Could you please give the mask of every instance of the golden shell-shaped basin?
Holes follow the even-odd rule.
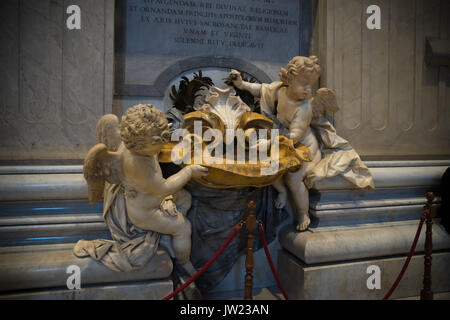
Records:
[[[273,163],[269,161],[261,161],[259,158],[256,163],[248,161],[233,161],[233,163],[226,163],[225,158],[223,163],[212,163],[201,157],[201,161],[196,163],[209,168],[208,176],[193,179],[202,184],[209,187],[222,189],[227,188],[260,187],[271,185],[279,177],[287,171],[297,171],[303,161],[311,161],[310,151],[306,146],[302,145],[294,147],[292,140],[283,136],[279,136],[275,138],[278,143],[278,155],[272,154],[273,149],[267,152],[268,159],[273,159],[276,155],[277,165],[267,172]],[[195,163],[194,154],[194,140],[201,144],[202,153],[211,141],[206,142],[194,132],[195,125],[195,121],[200,121],[202,135],[209,129],[216,129],[220,131],[222,141],[213,141],[222,144],[223,150],[225,150],[228,143],[240,144],[247,154],[245,159],[249,159],[248,155],[249,151],[248,139],[239,139],[237,138],[233,141],[226,141],[226,127],[220,117],[212,112],[204,111],[197,111],[186,114],[184,117],[185,121],[184,128],[192,141],[191,145],[190,160],[191,164]],[[261,129],[267,129],[267,138],[271,139],[271,130],[273,126],[273,122],[268,118],[260,114],[251,112],[246,112],[241,114],[237,122],[239,127],[232,129],[241,129],[245,132]],[[170,142],[164,146],[159,157],[159,161],[165,163],[175,162],[172,158],[172,152],[179,142]],[[185,161],[179,166],[184,166],[190,164]]]

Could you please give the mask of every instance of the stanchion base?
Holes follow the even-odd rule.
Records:
[[[421,293],[421,300],[433,300],[433,292],[429,291],[426,291],[422,290]]]

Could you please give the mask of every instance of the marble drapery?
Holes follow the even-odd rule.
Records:
[[[256,213],[257,219],[262,221],[265,227],[267,242],[273,241],[276,236],[276,229],[287,216],[285,211],[280,211],[274,207],[273,195],[274,191],[272,187],[258,188],[229,189],[225,190],[208,188],[191,181],[185,188],[192,193],[192,205],[187,215],[192,225],[192,241],[191,260],[195,268],[199,269],[213,256],[233,230],[240,220],[244,219],[247,213],[247,202],[253,200],[257,203]],[[132,225],[127,217],[125,201],[125,192],[120,185],[107,184],[105,188],[104,201],[104,218],[113,239],[81,240],[74,246],[74,254],[79,257],[90,257],[102,263],[111,270],[122,272],[128,272],[137,270],[150,263],[159,245],[161,235],[156,232],[141,230]],[[226,276],[237,260],[244,252],[246,248],[246,233],[242,232],[195,283],[203,294],[217,286]],[[175,288],[180,285],[189,277],[175,264],[174,274]],[[192,294],[188,293],[177,296],[178,300],[188,298]],[[255,251],[262,247],[258,236],[255,245]]]
[[[335,128],[325,116],[321,116],[312,120],[310,126],[314,133],[318,141],[322,155],[321,161],[308,174],[305,179],[305,183],[308,188],[313,188],[315,183],[325,178],[330,178],[339,175],[351,183],[358,188],[365,188],[370,191],[375,189],[373,178],[369,170],[364,164],[357,153],[347,140],[337,135]],[[276,109],[279,89],[283,86],[283,82],[275,82],[268,84],[262,84],[260,101],[261,111],[264,115],[271,117],[273,120],[276,113]],[[274,121],[278,124],[281,134],[286,134],[290,130],[280,121]]]
[[[89,241],[83,240],[79,240],[74,249],[74,254],[79,257],[91,256],[94,260],[102,262],[110,270],[128,272],[137,270],[145,266],[152,258],[158,248],[160,237],[159,233],[151,231],[141,230],[133,225],[128,218],[126,206],[125,192],[123,188],[119,185],[110,184],[106,183],[104,194],[103,216],[110,232],[113,240],[105,239],[100,239]]]
[[[191,260],[195,268],[199,269],[212,257],[233,231],[233,229],[240,221],[246,217],[248,211],[247,206],[250,200],[256,201],[255,217],[263,223],[268,244],[276,238],[277,227],[289,216],[285,210],[276,209],[274,203],[274,197],[276,193],[272,187],[257,188],[227,189],[226,190],[209,188],[192,181],[185,187],[192,195],[192,206],[187,216],[192,225],[192,243]],[[198,289],[203,293],[207,292],[217,286],[226,276],[232,268],[239,257],[245,253],[246,247],[246,231],[244,227],[239,235],[230,244],[227,248],[196,282]],[[259,250],[262,246],[260,237],[256,235],[254,250]]]

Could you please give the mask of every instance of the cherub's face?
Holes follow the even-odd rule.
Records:
[[[303,77],[299,76],[294,77],[290,80],[289,85],[289,95],[295,100],[305,100],[310,98],[311,96],[311,87],[304,77]]]
[[[164,143],[160,142],[154,142],[153,140],[149,139],[150,140],[149,143],[146,144],[144,148],[142,148],[138,151],[134,152],[136,153],[143,156],[153,156],[159,154],[164,145]]]

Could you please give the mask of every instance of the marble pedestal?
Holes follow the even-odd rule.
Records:
[[[159,250],[146,267],[136,272],[116,272],[108,269],[103,264],[88,257],[84,258],[77,258],[72,251],[75,243],[63,244],[18,246],[4,247],[0,248],[0,299],[147,299],[160,299],[173,292],[173,283],[169,278],[173,268],[172,261],[166,251]],[[67,288],[67,279],[71,274],[67,274],[67,268],[74,265],[80,268],[80,278],[81,290],[71,290]]]
[[[0,299],[5,300],[159,300],[171,293],[173,290],[173,283],[169,280],[154,280],[156,281],[139,282],[128,284],[123,284],[107,285],[82,288],[79,290],[55,289],[51,290],[42,290],[20,293],[7,294],[0,296]]]
[[[83,177],[81,166],[16,166],[14,167],[0,167],[0,299],[153,299],[158,300],[173,292],[173,284],[170,278],[173,268],[172,262],[166,250],[160,249],[145,268],[135,272],[115,272],[89,257],[79,258],[72,253],[77,240],[110,239],[110,234],[102,216],[102,203],[95,205],[87,205],[87,187]],[[66,283],[69,276],[66,269],[72,265],[79,266],[81,273],[80,278],[81,290],[69,290]]]
[[[282,283],[291,299],[381,299],[393,284],[403,265],[417,229],[418,221],[409,221],[389,224],[384,223],[361,226],[357,228],[342,227],[331,230],[324,228],[317,228],[311,232],[298,233],[290,226],[280,231],[280,243],[285,249],[278,252],[278,270]],[[450,237],[437,222],[433,227],[433,244],[434,252],[432,258],[432,288],[433,292],[445,292],[450,291]],[[425,233],[423,229],[414,255],[402,280],[391,298],[400,298],[420,295],[422,287],[424,262],[423,253]],[[381,288],[369,290],[367,286],[367,280],[372,273],[367,273],[367,268],[374,265],[380,269]]]
[[[322,181],[316,185],[316,190],[311,191],[310,212],[314,222],[308,231],[299,233],[291,226],[286,226],[279,232],[279,239],[282,249],[278,255],[278,273],[291,299],[381,299],[392,285],[401,269],[412,244],[426,200],[425,195],[427,191],[435,191],[445,170],[450,165],[448,161],[399,161],[367,163],[374,176],[376,191],[369,193],[359,190],[354,190],[344,181],[338,177]],[[450,291],[450,236],[439,223],[439,218],[435,218],[433,226],[433,292]],[[422,287],[423,273],[423,258],[425,231],[424,225],[413,259],[392,298],[418,296]],[[372,273],[367,273],[367,268],[372,265],[378,266],[381,271],[381,289],[367,289],[367,280]],[[440,199],[436,198],[435,205],[439,205]]]
[[[403,265],[407,256],[350,261],[312,265],[307,265],[287,251],[283,250],[278,253],[278,267],[280,271],[280,279],[290,299],[295,300],[323,300],[327,299],[352,300],[381,300],[391,287]],[[419,296],[422,288],[424,259],[419,253],[412,258],[407,270],[397,288],[389,299],[403,298]],[[450,252],[433,253],[432,280],[432,292],[437,293],[450,291],[450,275],[448,269],[450,262]],[[368,277],[367,268],[372,265],[378,265],[381,270],[381,289],[368,289],[367,284]]]

